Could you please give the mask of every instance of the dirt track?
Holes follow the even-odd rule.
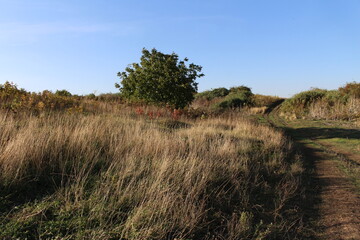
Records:
[[[264,116],[270,124],[283,129],[300,145],[304,153],[305,160],[312,169],[308,169],[311,173],[311,185],[308,197],[316,200],[308,202],[314,204],[303,211],[307,211],[307,220],[311,219],[311,223],[308,223],[314,233],[311,238],[328,240],[355,239],[360,239],[360,199],[359,190],[355,187],[354,183],[346,172],[346,168],[360,167],[358,166],[350,165],[340,156],[345,156],[349,162],[358,162],[359,156],[355,154],[348,154],[344,155],[341,146],[332,146],[320,144],[314,137],[314,133],[313,128],[299,127],[290,122],[286,122],[275,115],[275,114]],[[333,130],[326,128],[327,134]],[[332,131],[339,131],[337,127]]]
[[[352,183],[342,170],[340,170],[336,161],[332,155],[323,151],[308,145],[305,146],[312,149],[310,157],[313,158],[315,165],[315,171],[314,176],[319,186],[317,186],[319,190],[318,197],[320,201],[314,208],[318,213],[318,227],[317,234],[320,239],[360,239],[360,200],[359,195],[355,193],[354,187]]]

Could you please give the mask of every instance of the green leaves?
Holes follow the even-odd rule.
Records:
[[[178,55],[174,53],[170,54],[165,54],[158,51],[155,48],[150,51],[144,48],[142,51],[142,56],[139,63],[134,63],[127,67],[124,72],[119,72],[118,76],[121,80],[121,84],[116,84],[115,86],[120,89],[121,94],[125,97],[131,100],[141,100],[150,103],[168,105],[175,108],[183,108],[189,104],[194,99],[194,95],[197,90],[197,86],[196,79],[205,76],[201,73],[202,67],[192,63],[187,66],[186,63],[188,60],[186,57],[183,61],[179,61]]]

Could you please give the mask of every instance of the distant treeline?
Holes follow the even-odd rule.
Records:
[[[122,108],[127,107],[144,108],[152,107],[149,111],[151,116],[160,111],[173,111],[169,106],[160,105],[152,106],[140,101],[135,102],[133,101],[129,102],[119,93],[110,93],[97,95],[93,94],[83,95],[75,95],[66,90],[58,90],[54,92],[46,90],[37,93],[27,91],[10,82],[0,84],[0,109],[16,113],[21,112],[25,112],[38,113],[52,111],[65,111],[69,113],[82,112],[109,112],[121,107]],[[351,120],[360,118],[360,83],[352,82],[336,90],[328,90],[315,88],[308,91],[301,92],[284,101],[280,108],[280,114],[287,118],[327,119],[332,120],[338,119],[345,120]],[[280,97],[254,94],[248,86],[238,86],[230,88],[217,88],[195,94],[194,101],[184,109],[177,111],[194,118],[220,114],[240,109],[261,108],[263,113],[265,109],[281,99]],[[155,111],[153,107],[157,108]]]
[[[111,109],[117,106],[126,104],[137,107],[143,107],[148,104],[140,101],[135,102],[133,101],[129,102],[119,93],[110,93],[97,95],[93,94],[83,95],[75,95],[66,90],[58,90],[54,92],[46,90],[39,92],[29,92],[22,88],[18,88],[16,84],[6,82],[0,85],[0,108],[7,111],[16,112],[33,112],[38,113],[46,111],[66,111],[70,113],[77,112],[99,112],[99,108],[104,109]],[[228,110],[239,109],[246,107],[252,107],[267,106],[280,98],[276,97],[253,94],[250,88],[245,86],[240,86],[229,88],[218,88],[198,93],[195,95],[195,99],[190,106],[185,108],[185,112],[196,117],[204,115],[223,113]],[[160,108],[169,107],[161,105]]]

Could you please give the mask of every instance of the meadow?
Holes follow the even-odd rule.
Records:
[[[127,102],[117,94],[75,96],[66,91],[32,93],[6,82],[0,90],[0,239],[159,239],[195,240],[206,239],[297,239],[312,238],[314,227],[309,225],[309,209],[311,200],[317,193],[309,191],[310,185],[309,173],[314,170],[303,158],[298,145],[285,135],[284,130],[291,135],[290,124],[308,123],[311,127],[308,132],[315,133],[313,125],[318,122],[317,130],[329,125],[323,121],[315,122],[311,119],[338,119],[353,120],[358,118],[358,108],[357,84],[334,91],[328,91],[316,89],[301,93],[287,100],[272,96],[254,95],[249,88],[242,86],[229,89],[221,88],[199,93],[190,107],[183,109],[174,109],[162,106],[148,105],[141,102]],[[289,113],[308,120],[289,121]],[[344,133],[354,134],[354,130],[339,130]],[[264,118],[269,125],[253,119]],[[339,138],[331,138],[320,141],[334,141]],[[352,143],[357,148],[358,137]],[[323,109],[322,114],[316,113],[317,109]],[[275,109],[269,116],[266,112]]]
[[[150,108],[133,108],[109,107],[101,113],[84,113],[64,111],[53,111],[38,113],[14,113],[2,110],[0,121],[0,239],[7,239],[280,239],[293,239],[301,232],[302,218],[298,200],[302,195],[301,183],[303,170],[301,159],[295,152],[291,141],[278,130],[251,122],[235,112],[207,118],[190,118],[185,115],[157,114]]]

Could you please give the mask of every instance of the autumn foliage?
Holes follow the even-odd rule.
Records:
[[[0,85],[0,108],[4,110],[15,112],[25,111],[34,112],[39,112],[53,110],[65,110],[71,112],[82,112],[80,97],[68,96],[57,94],[51,92],[46,90],[40,93],[32,93],[27,91],[23,89],[19,89],[15,84],[8,82],[4,84]]]

